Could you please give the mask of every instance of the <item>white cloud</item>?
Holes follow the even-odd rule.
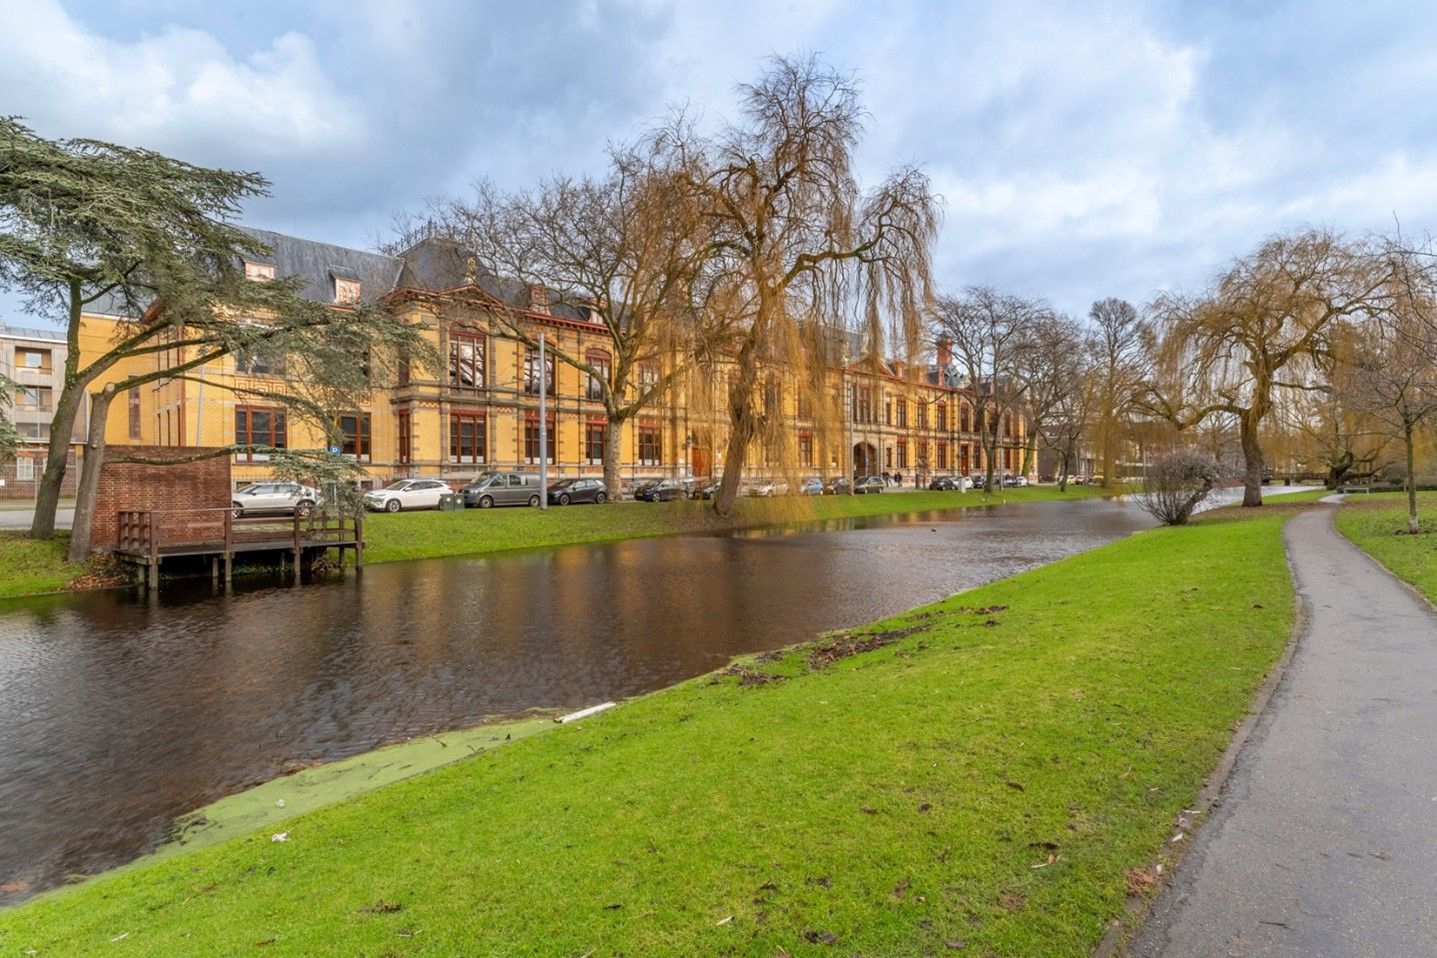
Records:
[[[0,5],[0,84],[21,104],[15,104],[48,132],[108,139],[165,150],[179,145],[217,147],[244,143],[247,156],[255,158],[304,156],[339,146],[357,147],[364,141],[366,124],[352,102],[332,88],[319,66],[312,41],[298,33],[281,33],[270,46],[241,59],[232,55],[216,37],[202,31],[171,26],[126,43],[90,33],[53,0]]]

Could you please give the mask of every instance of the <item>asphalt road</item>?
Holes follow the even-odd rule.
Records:
[[[8,509],[0,509],[0,530],[29,529],[33,518],[33,508]],[[73,522],[73,508],[61,508],[56,511],[56,527],[63,529],[70,529]]]
[[[1331,508],[1296,516],[1284,533],[1298,588],[1311,616],[1287,672],[1238,760],[1217,811],[1201,830],[1129,951],[1144,958],[1192,956],[1302,956],[1306,958],[1431,956],[1437,953],[1437,624],[1437,614],[1332,528]]]

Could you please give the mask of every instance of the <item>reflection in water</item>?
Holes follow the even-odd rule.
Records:
[[[0,605],[0,884],[20,890],[0,893],[0,904],[55,884],[68,874],[94,872],[130,859],[162,842],[175,816],[300,765],[344,757],[390,740],[475,724],[488,716],[536,707],[577,707],[662,687],[721,666],[731,655],[803,641],[821,630],[861,624],[1116,538],[1151,524],[1137,509],[1104,501],[1020,505],[824,524],[803,529],[658,539],[559,548],[501,557],[436,560],[370,567],[359,577],[297,588],[257,584],[215,597],[206,583],[149,600],[122,593],[44,598]]]

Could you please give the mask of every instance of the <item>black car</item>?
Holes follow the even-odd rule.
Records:
[[[639,483],[631,487],[629,491],[629,497],[636,500],[643,499],[647,491],[663,480],[651,479]]]
[[[673,479],[666,479],[647,485],[642,491],[636,493],[634,498],[645,501],[656,502],[671,501],[685,497],[685,485],[681,480]]]
[[[883,493],[886,484],[881,476],[870,475],[859,478],[854,485],[854,494]]]
[[[605,484],[600,479],[577,478],[560,480],[548,486],[547,495],[549,504],[565,505],[583,503],[602,504],[608,500]]]
[[[961,487],[957,479],[951,476],[940,476],[931,481],[928,487],[930,491],[958,491]]]
[[[847,477],[839,476],[829,480],[824,487],[824,494],[831,495],[836,495],[847,494],[850,490],[852,483]]]
[[[701,479],[696,482],[691,494],[693,499],[709,500],[714,498],[720,485],[720,479],[714,478],[712,479]]]

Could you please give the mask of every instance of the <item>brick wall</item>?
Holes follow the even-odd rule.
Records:
[[[17,451],[16,459],[0,467],[0,479],[5,483],[0,488],[0,499],[33,499],[44,470],[47,449],[27,444]],[[75,455],[72,449],[68,454],[67,471],[62,483],[61,496],[73,497],[79,472]]]
[[[160,466],[107,460],[102,468],[97,495],[92,540],[97,551],[113,548],[117,539],[117,513],[124,510],[153,510],[158,512],[203,509],[225,509],[231,504],[230,455],[218,455],[195,462]],[[202,513],[192,517],[173,516],[166,520],[166,539],[172,541],[188,527],[190,540],[214,539],[212,525],[223,517],[221,513]],[[205,450],[191,447],[130,446],[110,444],[107,451],[110,457],[129,455],[164,457],[179,454],[192,455]]]

